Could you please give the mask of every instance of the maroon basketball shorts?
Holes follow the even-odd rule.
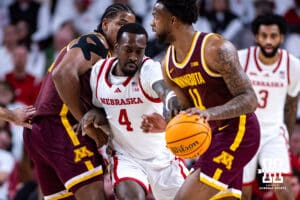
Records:
[[[213,127],[213,136],[211,144],[207,151],[198,159],[193,167],[194,169],[201,168],[200,181],[221,191],[225,191],[230,188],[232,188],[237,191],[241,191],[242,183],[243,168],[252,158],[258,149],[260,141],[260,132],[259,125],[255,113],[251,113],[246,115],[242,115],[239,117],[228,120],[224,120],[224,124],[219,127]]]
[[[104,163],[102,157],[98,152],[95,142],[87,136],[83,136],[74,132],[66,117],[42,117],[34,120],[32,130],[28,129],[24,129],[23,137],[24,139],[24,144],[29,155],[33,162],[35,171],[38,179],[39,184],[44,195],[48,196],[62,192],[75,192],[80,187],[96,180],[103,180]]]

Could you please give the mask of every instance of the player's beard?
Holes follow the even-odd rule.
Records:
[[[165,31],[161,33],[160,34],[156,33],[156,37],[157,37],[159,43],[161,44],[170,45],[170,42],[168,40],[169,33],[166,31]]]
[[[135,75],[135,74],[138,70],[138,66],[134,64],[135,65],[135,69],[131,70],[122,69],[123,74],[126,76],[130,76],[131,77]]]
[[[268,53],[262,45],[258,44],[258,46],[259,46],[262,53],[264,57],[269,58],[271,58],[275,56],[280,46],[280,44],[279,44],[276,46],[272,46],[273,50],[272,52]]]

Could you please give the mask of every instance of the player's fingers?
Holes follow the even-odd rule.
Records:
[[[22,126],[29,129],[32,129],[32,125],[28,123],[24,122],[23,122],[19,124],[21,125],[19,126]]]

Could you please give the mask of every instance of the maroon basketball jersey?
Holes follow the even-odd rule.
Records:
[[[35,108],[36,106],[37,111],[34,117],[45,116],[52,116],[67,115],[69,119],[72,124],[76,122],[72,115],[68,111],[64,112],[63,108],[65,108],[63,103],[56,89],[52,78],[52,74],[53,68],[57,67],[57,66],[61,61],[64,56],[67,52],[66,46],[59,54],[55,61],[49,69],[45,77],[44,77],[42,85],[39,94],[35,103]],[[90,73],[91,70],[89,70],[79,77],[80,79],[81,90],[80,93],[80,99],[85,111],[87,111],[92,108],[92,93],[89,85]]]
[[[174,46],[169,47],[165,58],[166,64],[166,72],[170,79],[183,90],[185,94],[190,100],[193,105],[198,108],[202,110],[212,107],[224,104],[233,98],[230,92],[227,88],[226,84],[223,79],[220,75],[210,70],[207,66],[205,62],[204,55],[204,47],[207,39],[211,34],[197,32],[194,36],[192,44],[188,53],[182,63],[176,62]],[[221,125],[217,121],[213,121],[209,123],[213,126]]]

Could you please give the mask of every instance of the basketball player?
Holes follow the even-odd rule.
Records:
[[[11,122],[17,125],[22,126],[29,128],[31,128],[31,124],[26,122],[26,120],[32,117],[36,110],[33,106],[27,106],[20,108],[18,108],[11,110],[5,108],[0,106],[0,119],[3,120],[10,122]]]
[[[34,164],[39,184],[46,200],[55,199],[61,199],[94,200],[105,199],[103,184],[103,172],[105,167],[99,154],[95,142],[90,138],[77,134],[72,130],[72,126],[78,122],[86,111],[92,109],[92,96],[89,84],[90,70],[91,66],[101,58],[106,58],[109,51],[113,49],[116,38],[116,33],[121,26],[129,22],[135,22],[135,16],[133,12],[129,7],[122,4],[113,4],[106,9],[99,25],[95,32],[83,35],[73,41],[61,51],[57,58],[49,69],[47,74],[43,81],[42,87],[35,104],[37,111],[32,120],[32,130],[25,129],[23,134],[25,146],[28,153]]]
[[[111,173],[112,180],[117,198],[121,200],[128,199],[137,199],[141,200],[145,199],[150,187],[155,199],[166,200],[173,200],[176,193],[186,177],[187,171],[182,162],[174,157],[166,147],[164,136],[164,132],[153,134],[145,134],[140,127],[143,114],[149,114],[154,112],[162,114],[163,108],[163,102],[170,91],[164,83],[159,62],[155,62],[151,59],[144,56],[148,36],[144,28],[140,25],[136,23],[130,23],[121,27],[117,36],[117,44],[116,53],[117,57],[101,60],[94,65],[91,74],[91,86],[93,93],[93,101],[96,106],[104,108],[108,119],[112,134],[112,145],[113,153],[111,156],[111,162],[112,166]],[[82,124],[88,124],[90,118],[95,118],[88,114],[84,115],[83,121],[87,120]],[[176,103],[174,97],[172,101],[166,103],[172,108]]]
[[[260,139],[259,126],[256,116],[253,112],[257,105],[257,100],[250,82],[240,65],[236,49],[230,42],[223,39],[220,35],[204,33],[194,30],[192,23],[196,21],[198,15],[197,11],[196,0],[158,0],[154,5],[152,27],[159,41],[169,44],[165,58],[162,65],[165,80],[178,97],[185,108],[184,113],[205,118],[209,123],[213,132],[212,142],[208,150],[198,159],[193,167],[194,172],[189,175],[176,195],[175,200],[190,200],[226,198],[241,198],[243,168],[256,153]]]
[[[284,50],[279,48],[284,40],[284,35],[286,32],[286,24],[283,18],[277,15],[266,15],[257,17],[252,23],[252,29],[257,46],[250,47],[239,51],[239,58],[244,69],[251,80],[258,99],[258,107],[255,113],[259,120],[261,128],[261,135],[262,135],[258,152],[246,166],[244,169],[243,186],[243,199],[251,199],[251,186],[257,174],[257,164],[259,163],[264,174],[262,182],[266,181],[268,175],[274,175],[275,182],[269,181],[270,185],[276,182],[275,178],[278,178],[277,186],[282,188],[274,190],[278,199],[293,199],[291,188],[291,169],[288,148],[288,140],[293,131],[296,120],[298,93],[300,89],[300,79],[298,78],[300,73],[300,63],[298,59]]]

